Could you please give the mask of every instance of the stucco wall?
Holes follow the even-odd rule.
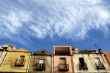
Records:
[[[104,55],[104,56],[106,59],[108,63],[110,69],[110,52],[106,52]]]
[[[90,55],[86,54],[74,54],[73,57],[74,67],[75,73],[85,73],[83,72],[87,73],[94,72],[99,73],[106,72],[110,73],[110,69],[105,58],[102,56],[98,54],[88,54]],[[79,57],[83,57],[87,65],[88,69],[89,70],[83,71],[85,70],[79,70],[78,67],[79,61]],[[95,60],[96,57],[100,58],[101,61],[104,65],[106,69],[104,70],[98,70],[96,69]]]
[[[51,56],[32,56],[31,59],[29,70],[30,73],[52,73],[52,63]],[[39,71],[40,70],[36,70],[35,66],[36,67],[35,65],[34,67],[35,63],[38,63],[39,59],[45,59],[45,65],[46,63],[45,68],[45,70]]]
[[[73,73],[72,66],[73,66],[71,58],[71,56],[53,56],[53,73]],[[66,72],[62,72],[58,71],[58,65],[60,61],[60,58],[66,58],[67,64],[69,64],[69,70]]]
[[[8,52],[4,61],[2,65],[1,66],[0,71],[5,72],[27,72],[28,71],[28,67],[29,63],[30,53],[22,52]],[[15,66],[15,62],[17,58],[18,59],[20,55],[24,55],[25,57],[25,62],[23,67],[19,67]]]

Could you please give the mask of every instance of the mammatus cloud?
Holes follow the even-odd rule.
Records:
[[[109,7],[107,3],[106,2],[107,0],[106,1],[100,0],[0,0],[0,36],[1,34],[0,38],[9,38],[14,39],[18,38],[22,39],[24,38],[29,40],[29,39],[31,36],[41,39],[48,37],[53,38],[51,37],[57,36],[63,38],[75,40],[78,40],[85,39],[90,31],[94,29],[102,31],[105,35],[106,37],[108,33],[109,35],[110,14]],[[16,38],[12,38],[15,36],[16,36]]]

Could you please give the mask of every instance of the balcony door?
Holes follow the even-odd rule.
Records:
[[[82,70],[80,69],[85,70],[87,70],[87,68],[88,70],[87,65],[84,59],[84,58],[79,58],[79,69]]]
[[[84,62],[84,58],[79,58],[79,61],[81,65],[84,65],[85,61]]]
[[[45,62],[45,60],[44,59],[40,59],[39,62],[39,64],[44,64]]]
[[[37,65],[37,69],[40,70],[45,70],[45,59],[39,59],[39,61]]]
[[[66,58],[60,58],[60,64],[66,64]]]
[[[100,59],[99,58],[95,58],[95,62],[98,67],[101,63]]]
[[[20,56],[19,58],[19,62],[21,63],[25,62],[24,61],[25,56]]]

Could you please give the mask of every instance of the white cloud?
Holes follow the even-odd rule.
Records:
[[[92,4],[98,4],[104,2],[101,0],[86,0]]]
[[[18,33],[18,29],[19,31],[20,29],[21,28],[25,25],[22,23],[27,23],[28,22],[30,18],[30,14],[28,12],[22,11],[10,11],[6,14],[0,15],[1,19],[2,18],[0,22],[0,27],[2,28],[0,33],[5,33],[9,34],[7,33],[14,34]],[[2,36],[4,36],[3,34]],[[6,36],[6,35],[5,34],[5,36]]]
[[[53,1],[47,0],[31,0],[33,1],[27,0],[19,0],[19,2],[16,2],[15,0],[16,5],[14,7],[14,3],[8,2],[9,4],[9,10],[5,10],[7,9],[7,3],[4,1],[0,1],[3,8],[3,10],[1,10],[1,13],[4,9],[4,13],[3,12],[0,16],[0,26],[2,29],[0,30],[0,34],[2,34],[2,36],[6,36],[7,34],[7,37],[13,35],[19,34],[24,36],[28,35],[28,37],[32,36],[42,39],[48,37],[58,36],[62,38],[65,38],[75,40],[84,39],[86,38],[88,34],[87,34],[90,30],[95,29],[100,30],[105,33],[105,36],[110,33],[107,31],[110,31],[108,27],[110,22],[110,11],[102,4],[104,3],[103,0],[57,0]],[[0,7],[1,9],[1,5]],[[6,5],[3,5],[4,4]]]

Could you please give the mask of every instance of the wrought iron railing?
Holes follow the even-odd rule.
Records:
[[[58,64],[58,70],[61,71],[68,71],[69,69],[69,65],[67,64]]]
[[[16,59],[15,64],[15,66],[24,66],[24,62],[25,64],[24,60],[22,61],[21,61],[18,59]]]
[[[87,64],[85,63],[81,64],[80,62],[79,65],[79,70],[88,70]]]
[[[102,63],[98,65],[96,65],[97,70],[101,69],[105,69],[104,65]]]
[[[36,65],[36,69],[39,70],[45,70],[45,63],[39,64],[41,63],[37,63]]]

